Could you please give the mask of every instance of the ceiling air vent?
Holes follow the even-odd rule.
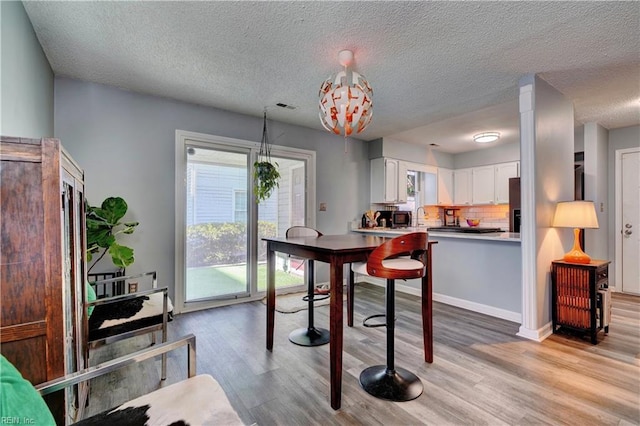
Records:
[[[288,109],[292,110],[296,108],[295,106],[288,105],[284,103],[277,103],[276,105],[279,107]]]

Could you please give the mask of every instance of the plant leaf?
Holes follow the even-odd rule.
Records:
[[[109,253],[115,266],[121,268],[125,268],[130,265],[134,262],[133,249],[114,243],[109,248]]]
[[[128,207],[126,202],[120,197],[109,197],[103,201],[100,211],[98,214],[110,223],[114,225],[118,224],[118,221],[126,214]]]
[[[115,237],[111,233],[111,228],[105,229],[99,229],[87,231],[87,246],[90,247],[96,245],[103,248],[107,248],[115,242]]]

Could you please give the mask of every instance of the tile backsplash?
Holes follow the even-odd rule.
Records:
[[[460,213],[460,226],[467,226],[466,219],[480,219],[480,227],[497,227],[505,230],[509,229],[509,205],[496,205],[494,206],[454,206]],[[425,215],[419,219],[421,224],[429,226],[440,226],[444,225],[443,220],[444,208],[437,206],[424,206]]]

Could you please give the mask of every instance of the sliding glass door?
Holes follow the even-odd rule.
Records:
[[[273,146],[271,153],[272,160],[277,163],[280,176],[279,185],[268,199],[256,205],[253,194],[253,163],[257,157],[259,145],[253,143],[199,135],[199,138],[182,137],[177,139],[176,228],[176,300],[180,312],[227,304],[241,298],[251,300],[262,297],[266,289],[266,244],[261,238],[272,236],[285,236],[287,228],[296,225],[314,226],[315,221],[312,206],[315,202],[313,191],[315,156],[313,152]],[[280,254],[277,259],[276,288],[280,292],[304,290],[305,263]]]
[[[215,147],[187,146],[186,183],[186,226],[185,259],[186,272],[185,287],[185,303],[207,299],[243,297],[249,295],[248,262],[248,183],[250,150],[230,151],[228,147]]]
[[[306,223],[306,161],[303,160],[274,156],[272,152],[272,159],[276,162],[281,176],[279,186],[268,199],[258,205],[258,238],[259,242],[258,271],[257,279],[259,292],[266,292],[266,243],[260,239],[266,236],[285,236],[288,228],[295,225],[304,226]],[[289,256],[277,254],[277,274],[276,285],[278,289],[283,290],[289,288],[302,286],[304,282],[304,262]]]

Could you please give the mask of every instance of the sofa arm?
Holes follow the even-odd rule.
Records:
[[[129,291],[127,284],[133,280],[144,280],[145,282],[150,280],[152,288],[157,288],[157,275],[156,271],[151,271],[138,274],[128,275],[115,275],[109,278],[105,278],[89,282],[101,299],[102,298],[108,296],[114,296],[122,294],[127,294]],[[107,291],[109,283],[110,285],[111,283],[112,291]],[[117,286],[117,290],[115,290],[113,286]]]
[[[86,315],[87,323],[87,341],[91,343],[99,341],[107,343],[136,335],[150,332],[154,329],[163,330],[163,341],[166,341],[167,322],[173,319],[173,306],[168,296],[168,288],[164,288],[147,290],[88,302],[85,307],[86,314],[94,307],[93,312],[90,316]]]
[[[191,334],[176,341],[162,344],[148,348],[55,380],[38,385],[36,389],[42,396],[111,372],[115,370],[168,352],[186,345],[188,349],[188,378],[150,392],[112,409],[106,410],[87,419],[80,420],[79,424],[95,425],[99,424],[138,425],[141,418],[147,419],[145,424],[154,425],[179,424],[208,424],[243,425],[241,420],[221,386],[214,378],[207,374],[196,375],[196,359],[195,336]]]
[[[192,333],[175,341],[159,344],[100,364],[63,377],[39,384],[35,387],[41,395],[46,395],[76,384],[104,375],[119,369],[166,353],[184,346],[188,346],[187,367],[187,373],[189,378],[195,376],[196,372],[196,337]]]

